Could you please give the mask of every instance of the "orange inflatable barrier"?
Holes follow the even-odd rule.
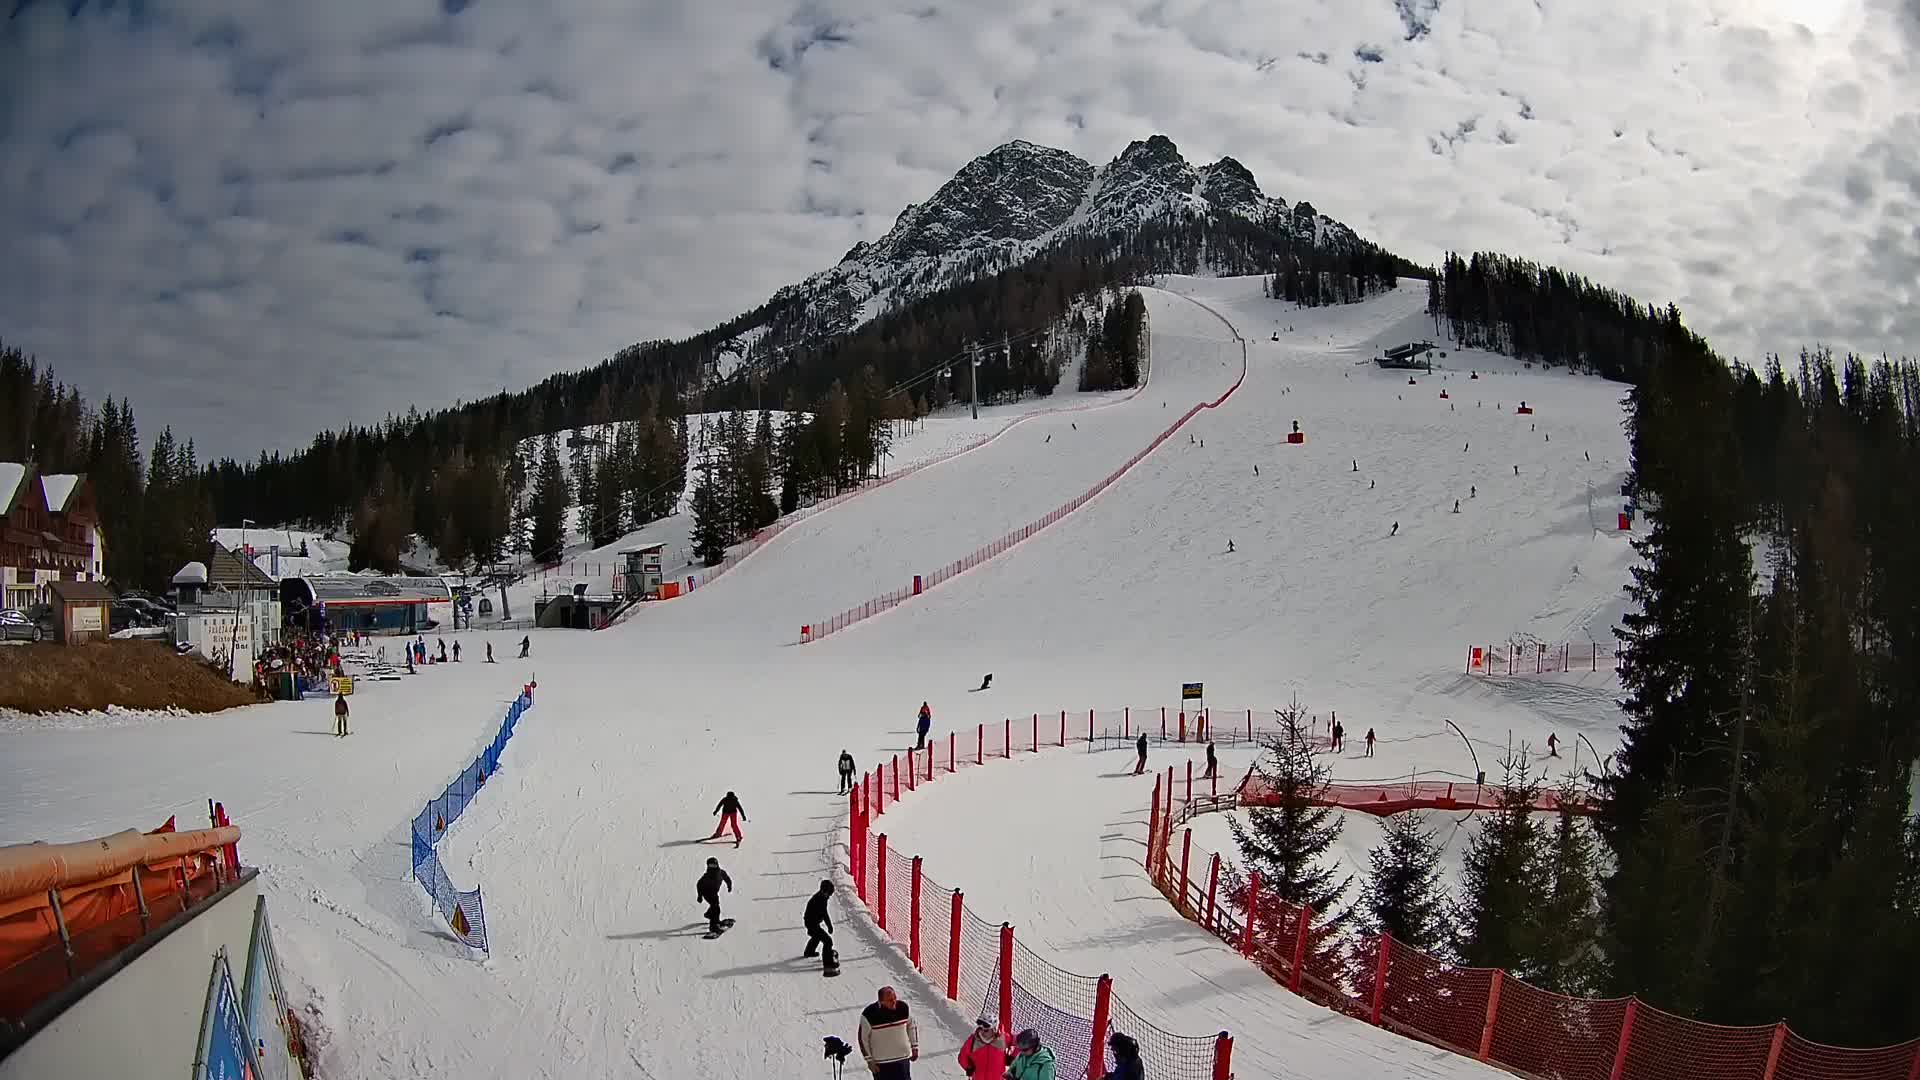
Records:
[[[182,832],[147,834],[131,829],[93,840],[61,844],[38,842],[0,847],[0,903],[53,889],[88,883],[125,872],[137,865],[151,864],[236,843],[241,835],[237,825],[220,828]]]

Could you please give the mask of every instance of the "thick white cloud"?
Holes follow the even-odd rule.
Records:
[[[1910,60],[1920,29],[1916,0],[1628,0],[1602,5],[1506,0],[984,0],[942,7],[913,0],[561,0],[539,5],[416,0],[338,0],[313,6],[206,0],[189,6],[32,2],[0,28],[0,340],[38,352],[91,396],[130,394],[149,434],[169,423],[219,454],[300,445],[316,430],[477,396],[591,363],[636,340],[688,335],[732,316],[874,236],[972,157],[1014,137],[1055,145],[1102,163],[1132,139],[1165,132],[1196,162],[1231,153],[1273,193],[1304,200],[1413,259],[1487,247],[1554,262],[1650,300],[1676,300],[1723,351],[1747,357],[1815,342],[1879,353],[1920,340],[1920,78]]]

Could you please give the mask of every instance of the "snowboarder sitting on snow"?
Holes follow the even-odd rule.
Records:
[[[1112,1053],[1114,1063],[1102,1080],[1144,1080],[1144,1070],[1137,1042],[1132,1037],[1115,1031],[1109,1038],[1108,1045]]]
[[[1143,731],[1139,736],[1136,742],[1138,758],[1134,775],[1140,775],[1144,772],[1147,756],[1147,734]]]
[[[918,1058],[918,1031],[906,1005],[891,986],[883,986],[878,991],[876,1001],[863,1009],[857,1035],[858,1047],[875,1080],[911,1080],[910,1063]]]
[[[1056,1080],[1055,1058],[1052,1051],[1043,1045],[1036,1031],[1029,1028],[1020,1032],[1015,1041],[1016,1056],[1010,1061],[1007,1074],[1008,1080]]]
[[[802,956],[809,958],[822,954],[824,972],[829,974],[836,973],[839,966],[832,936],[832,925],[827,903],[834,893],[834,883],[830,880],[822,880],[818,890],[807,902],[803,917],[803,924],[808,934],[808,941]]]
[[[1008,1061],[1008,1047],[997,1027],[985,1018],[976,1021],[976,1028],[960,1049],[957,1060],[964,1073],[973,1080],[1004,1080]]]
[[[706,869],[697,884],[697,899],[707,905],[706,916],[708,920],[710,936],[718,936],[723,930],[719,897],[720,886],[724,884],[730,893],[733,888],[730,877],[721,867],[717,858],[706,859]]]
[[[719,839],[724,831],[731,827],[735,838],[735,846],[738,847],[743,838],[740,823],[746,820],[742,805],[733,791],[728,791],[716,805],[713,813],[721,816],[721,820],[708,840]]]
[[[853,756],[844,748],[838,760],[838,772],[840,784],[839,794],[847,794],[853,788],[853,779],[855,772],[855,764]]]
[[[924,701],[918,713],[917,728],[918,739],[915,750],[924,748],[932,719],[932,715],[929,704]]]

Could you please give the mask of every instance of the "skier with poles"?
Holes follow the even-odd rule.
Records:
[[[523,636],[523,640],[520,644],[520,650],[518,658],[527,658],[530,651],[530,636]]]
[[[1133,775],[1141,775],[1144,771],[1147,758],[1147,751],[1148,739],[1144,730],[1139,736],[1136,743],[1138,758]]]
[[[822,880],[818,889],[807,902],[803,917],[803,924],[808,934],[808,941],[803,954],[807,959],[820,954],[823,960],[822,973],[825,977],[836,977],[840,972],[837,954],[832,937],[832,925],[827,903],[835,891],[832,880]]]
[[[743,838],[740,824],[747,820],[742,805],[734,791],[728,791],[716,805],[713,813],[721,816],[721,820],[708,840],[720,839],[724,831],[730,827],[735,837],[734,842],[737,849]]]
[[[838,760],[838,771],[840,787],[838,794],[844,795],[850,792],[854,786],[855,762],[849,751],[844,749]]]
[[[1217,770],[1218,766],[1214,744],[1210,739],[1206,744],[1206,768],[1201,779],[1213,779],[1217,777]]]
[[[711,857],[706,860],[706,869],[697,884],[697,899],[707,905],[706,912],[709,928],[704,937],[709,940],[719,937],[725,930],[735,924],[733,919],[722,919],[719,897],[720,886],[724,884],[730,893],[733,888],[730,877],[721,867],[717,859]]]

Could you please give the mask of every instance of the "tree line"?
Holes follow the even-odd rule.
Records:
[[[1467,259],[1448,253],[1438,275],[1430,277],[1427,309],[1459,347],[1483,349],[1546,365],[1570,367],[1629,383],[1638,383],[1669,349],[1667,312],[1563,270],[1506,255],[1482,251]]]
[[[192,439],[179,441],[169,427],[162,431],[145,454],[131,402],[109,398],[96,409],[34,358],[0,342],[0,460],[29,463],[42,474],[84,473],[93,487],[106,549],[104,572],[114,580],[162,589],[185,563],[208,558],[208,538],[215,519],[207,483]]]

